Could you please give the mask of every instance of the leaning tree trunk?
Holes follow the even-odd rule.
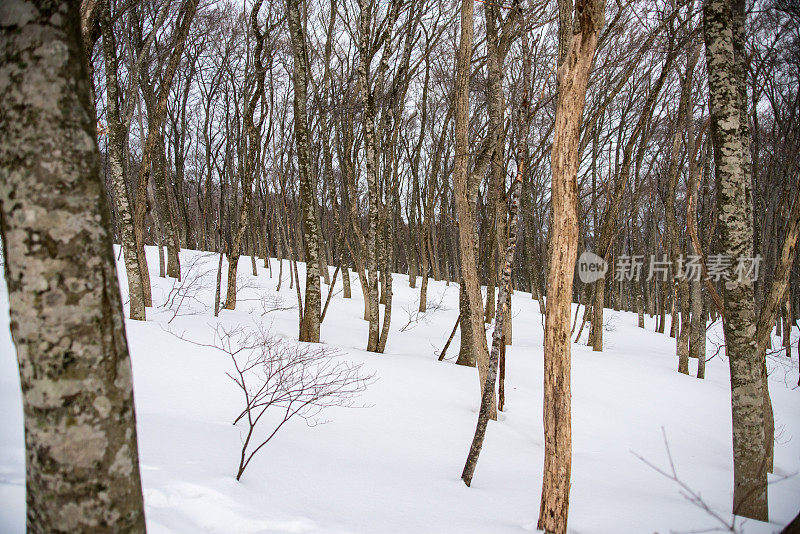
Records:
[[[750,203],[745,168],[749,155],[744,153],[740,122],[748,120],[740,115],[736,62],[732,35],[735,31],[733,9],[743,10],[743,5],[737,1],[734,6],[723,0],[708,0],[703,7],[703,21],[711,114],[711,124],[717,184],[717,204],[719,223],[720,252],[732,258],[751,257],[753,253],[753,230],[748,207]],[[738,276],[732,267],[723,288],[725,316],[723,322],[731,380],[734,475],[734,489],[733,510],[735,514],[764,521],[768,519],[766,452],[764,436],[764,406],[761,356],[757,349],[753,281],[749,275]]]
[[[297,149],[298,169],[300,177],[301,203],[305,241],[306,272],[305,302],[299,340],[310,342],[320,342],[320,321],[321,303],[320,282],[319,231],[316,215],[316,203],[314,189],[312,184],[311,157],[306,108],[308,80],[308,55],[298,0],[287,0],[287,19],[291,37],[294,62],[293,80],[294,92],[294,130]]]
[[[499,359],[505,356],[504,324],[510,317],[511,292],[512,282],[511,275],[517,240],[518,218],[521,192],[525,167],[525,158],[526,146],[524,141],[518,144],[517,173],[512,189],[509,216],[509,230],[506,249],[503,256],[504,261],[501,276],[493,335],[492,348],[490,355],[489,369],[483,389],[482,399],[476,429],[462,474],[462,479],[466,485],[470,486],[479,455],[482,448],[494,398],[494,388],[497,375]],[[527,83],[523,90],[521,106],[522,128],[521,140],[527,136],[528,114],[528,88]],[[503,385],[505,369],[503,360],[500,385],[500,407],[503,402]]]
[[[142,490],[140,481],[131,370],[113,251],[106,191],[101,176],[94,115],[82,43],[77,2],[40,2],[19,0],[13,9],[0,9],[0,132],[0,233],[3,242],[12,338],[17,350],[24,411],[26,454],[27,532],[145,532]]]
[[[574,268],[577,251],[578,230],[577,209],[577,172],[580,158],[579,139],[589,73],[595,53],[599,31],[603,25],[605,4],[603,0],[577,0],[575,8],[578,23],[573,25],[570,0],[559,0],[560,31],[562,35],[571,30],[568,46],[558,68],[558,96],[551,159],[552,178],[551,197],[553,216],[548,278],[544,350],[544,427],[545,449],[540,511],[537,528],[549,533],[565,534],[567,525],[571,471],[571,425],[570,370],[571,364],[570,323]]]

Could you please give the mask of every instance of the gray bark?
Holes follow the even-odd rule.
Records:
[[[108,125],[108,163],[113,189],[113,197],[119,221],[121,243],[128,282],[131,319],[146,320],[145,303],[136,249],[136,244],[133,227],[133,221],[128,190],[125,179],[124,166],[124,138],[126,131],[121,121],[118,107],[120,94],[117,75],[117,66],[116,47],[110,13],[109,0],[104,0],[101,9],[101,25],[103,37],[103,52],[106,74],[106,114]]]
[[[753,231],[746,168],[749,155],[744,150],[742,124],[748,120],[740,114],[739,93],[737,79],[743,73],[737,72],[732,33],[736,33],[735,22],[734,11],[730,3],[723,0],[708,0],[703,9],[703,27],[705,40],[711,114],[711,125],[716,172],[720,251],[732,258],[749,257],[753,255]],[[763,363],[756,346],[756,326],[753,281],[748,275],[739,279],[731,268],[723,288],[724,310],[724,332],[731,377],[734,474],[734,491],[733,510],[735,514],[764,521],[768,519],[767,484],[767,449],[764,438],[764,383],[761,375]]]
[[[306,48],[305,33],[300,16],[299,0],[287,0],[287,19],[291,37],[294,62],[293,78],[294,96],[294,130],[300,179],[301,203],[305,241],[306,272],[305,303],[299,341],[319,342],[320,336],[321,291],[320,284],[319,230],[316,215],[316,198],[312,181],[311,156],[306,107],[308,80],[308,52]]]
[[[101,179],[94,117],[80,31],[78,3],[20,1],[0,9],[0,129],[0,232],[4,246],[5,276],[9,293],[11,334],[17,350],[25,420],[27,514],[28,533],[71,532],[145,532],[143,502],[139,472],[131,371],[113,254],[105,187]]]

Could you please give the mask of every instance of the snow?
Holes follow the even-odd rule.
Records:
[[[163,308],[148,308],[148,322],[125,321],[133,366],[139,447],[148,529],[152,533],[391,533],[426,532],[491,533],[536,531],[543,459],[542,400],[542,316],[530,294],[517,291],[513,298],[513,345],[507,351],[506,410],[489,427],[471,489],[462,484],[460,475],[475,427],[480,395],[476,369],[436,361],[458,314],[458,285],[430,281],[429,304],[441,301],[442,307],[400,332],[417,306],[419,289],[408,288],[408,276],[395,274],[392,326],[385,355],[366,353],[367,327],[358,277],[352,274],[352,300],[335,293],[322,328],[322,341],[341,350],[342,359],[362,364],[376,379],[358,399],[359,408],[331,408],[322,414],[329,423],[310,427],[300,419],[291,420],[249,465],[240,483],[235,480],[244,428],[231,425],[243,406],[236,386],[225,374],[232,366],[226,354],[185,341],[210,342],[214,326],[269,326],[276,335],[297,339],[297,309],[263,313],[262,297],[275,304],[278,268],[274,258],[272,277],[259,260],[259,276],[251,276],[250,257],[240,258],[241,287],[237,309],[212,317],[213,286],[218,256],[182,250],[184,269],[197,258],[194,272],[203,274],[204,290],[184,303],[178,316]],[[640,533],[700,530],[722,526],[710,515],[682,496],[679,486],[644,463],[637,455],[667,470],[666,437],[679,477],[725,520],[731,520],[732,468],[729,373],[723,350],[708,362],[706,380],[678,374],[673,339],[653,331],[653,319],[646,317],[646,329],[637,328],[635,314],[606,310],[605,351],[597,354],[583,344],[572,344],[573,457],[569,533]],[[798,513],[800,497],[800,393],[797,387],[797,359],[771,358],[770,388],[776,419],[775,474],[770,476],[770,523],[744,521],[743,533],[776,533]],[[15,355],[8,328],[8,296],[3,284],[0,295],[0,533],[24,533],[24,446],[21,401]],[[173,281],[159,278],[156,249],[148,249],[156,305],[163,305]],[[284,261],[284,281],[280,294],[285,305],[297,304]],[[723,338],[720,326],[709,328],[709,357]],[[118,264],[124,300],[127,284],[123,265]],[[456,356],[459,340],[457,333],[447,355]]]

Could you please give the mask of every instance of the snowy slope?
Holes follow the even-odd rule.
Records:
[[[272,275],[259,264],[259,275],[252,278],[249,257],[240,259],[241,301],[236,311],[224,311],[217,320],[211,311],[217,256],[184,250],[184,269],[199,257],[192,271],[204,274],[205,289],[173,319],[169,309],[148,309],[148,322],[126,322],[133,364],[140,451],[148,527],[151,533],[270,533],[274,532],[353,533],[472,533],[536,531],[543,459],[542,428],[542,320],[537,302],[521,291],[513,296],[513,345],[508,351],[506,411],[490,426],[471,489],[459,478],[474,429],[479,401],[477,371],[436,360],[458,314],[458,285],[430,282],[429,303],[442,302],[442,308],[400,332],[417,306],[418,289],[409,289],[407,276],[395,275],[393,319],[386,354],[365,353],[367,333],[359,284],[353,274],[353,299],[335,295],[322,328],[322,341],[342,350],[342,359],[360,363],[377,378],[357,401],[364,408],[332,408],[323,415],[330,423],[309,428],[301,419],[291,421],[258,455],[239,482],[234,481],[243,429],[230,424],[243,407],[236,387],[225,374],[232,367],[226,354],[179,339],[209,342],[214,325],[268,325],[278,336],[297,338],[297,309],[263,314],[262,297],[275,304],[278,265],[274,259]],[[732,467],[729,374],[724,354],[708,361],[706,381],[677,374],[673,339],[654,332],[650,318],[644,331],[636,327],[635,314],[609,311],[604,353],[594,353],[584,345],[573,345],[573,460],[569,531],[575,533],[662,533],[720,527],[713,517],[681,496],[680,488],[640,460],[636,454],[665,469],[668,465],[664,441],[665,434],[680,478],[726,520],[732,497]],[[771,359],[770,387],[776,419],[775,475],[770,475],[770,523],[744,522],[744,533],[776,532],[798,513],[800,502],[800,391],[797,387],[797,360]],[[0,290],[0,533],[24,532],[24,448],[20,394],[14,349],[8,331],[8,299],[4,285]],[[149,251],[155,304],[162,305],[173,281],[157,277],[157,253]],[[284,261],[283,303],[296,303]],[[718,324],[709,330],[709,356],[722,338]],[[458,333],[448,353],[454,357],[458,349]],[[121,263],[121,287],[128,287]]]

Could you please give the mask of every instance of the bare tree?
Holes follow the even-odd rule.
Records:
[[[287,0],[287,18],[291,36],[294,65],[293,76],[294,98],[294,130],[297,149],[298,170],[300,175],[301,202],[305,240],[306,270],[305,303],[301,306],[302,318],[299,337],[300,341],[319,342],[321,309],[319,233],[317,219],[317,205],[311,172],[311,156],[306,107],[308,80],[308,52],[306,48],[305,32],[301,20],[299,0]]]
[[[504,338],[504,322],[511,317],[509,311],[512,269],[517,240],[517,230],[519,222],[519,207],[524,171],[524,153],[527,148],[522,144],[518,145],[517,175],[512,187],[509,212],[509,231],[503,266],[501,273],[493,339],[488,372],[484,386],[476,430],[462,474],[462,479],[469,487],[483,443],[494,398],[494,391],[499,359],[504,357],[506,342]],[[522,99],[522,114],[527,117],[528,105],[528,96],[525,90]]]
[[[467,309],[461,311],[462,315],[461,326],[464,333],[464,326],[468,323],[470,337],[467,341],[476,360],[479,373],[479,381],[483,395],[487,377],[489,373],[489,357],[482,311],[482,297],[479,284],[476,253],[477,245],[474,198],[471,194],[469,169],[468,128],[470,60],[472,54],[473,32],[473,1],[463,0],[461,10],[461,22],[460,39],[456,57],[456,80],[454,88],[454,107],[455,153],[453,175],[453,187],[456,207],[459,219],[459,234],[461,282],[468,305]],[[489,410],[489,417],[496,420],[496,404],[493,398]]]

